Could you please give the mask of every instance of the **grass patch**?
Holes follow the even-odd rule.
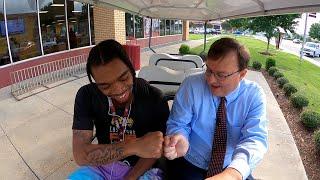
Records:
[[[204,39],[204,34],[189,34],[189,40],[197,40]],[[207,34],[207,39],[211,37],[213,37],[213,35],[209,34]]]
[[[314,65],[309,62],[304,60],[300,62],[299,57],[294,55],[276,50],[274,46],[270,44],[270,53],[273,54],[272,58],[276,60],[276,66],[292,84],[296,86],[298,90],[298,94],[301,94],[307,97],[310,101],[309,105],[307,108],[308,110],[312,110],[320,113],[320,67]],[[267,44],[263,41],[255,39],[251,37],[241,36],[227,36],[229,37],[233,37],[246,46],[249,50],[251,55],[250,67],[253,61],[257,61],[261,62],[264,69],[266,60],[269,56],[262,55],[260,52],[264,52],[266,50]],[[208,52],[211,44],[216,40],[222,36],[211,39],[207,44],[205,52]],[[196,47],[191,49],[192,52],[199,53],[203,50],[203,45]]]

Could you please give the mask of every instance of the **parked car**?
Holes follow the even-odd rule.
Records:
[[[300,44],[301,42],[301,40],[299,39],[293,39],[293,43]]]
[[[233,34],[238,35],[243,35],[245,34],[241,31],[237,30],[233,32]]]
[[[306,55],[314,57],[320,57],[320,44],[311,42],[307,42],[304,47],[303,51],[303,55]]]

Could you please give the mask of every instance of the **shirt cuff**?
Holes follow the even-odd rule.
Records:
[[[246,159],[248,158],[244,155],[244,157],[243,158],[242,154],[239,154],[235,156],[234,157],[232,161],[228,167],[233,168],[240,172],[240,173],[242,176],[242,180],[246,180],[249,175],[250,175],[251,171],[249,164],[248,164]]]
[[[168,132],[167,135],[172,135],[179,134],[183,135],[189,142],[189,134],[183,129],[179,129],[181,130],[172,131],[168,131],[170,132],[166,131]]]

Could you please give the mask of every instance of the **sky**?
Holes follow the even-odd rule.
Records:
[[[305,23],[306,13],[302,14],[301,18],[298,19],[298,23],[295,29],[295,32],[298,34],[303,35],[304,33]],[[307,29],[306,34],[308,37],[308,33],[312,24],[316,23],[320,23],[320,13],[316,13],[316,18],[310,17],[308,17],[307,24]]]

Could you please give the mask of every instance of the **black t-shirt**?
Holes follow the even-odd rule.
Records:
[[[126,136],[135,136],[138,138],[149,132],[159,131],[166,132],[166,124],[169,114],[169,107],[160,90],[152,86],[146,81],[136,77],[133,89],[134,98],[131,106],[131,110],[126,129]],[[96,135],[99,144],[111,144],[111,136],[118,131],[111,121],[113,116],[108,115],[109,106],[108,99],[97,87],[95,84],[89,84],[80,88],[77,93],[75,100],[74,113],[73,125],[72,129],[83,130],[93,130],[94,126],[96,129]],[[139,157],[132,156],[125,159],[132,167],[137,161]]]

